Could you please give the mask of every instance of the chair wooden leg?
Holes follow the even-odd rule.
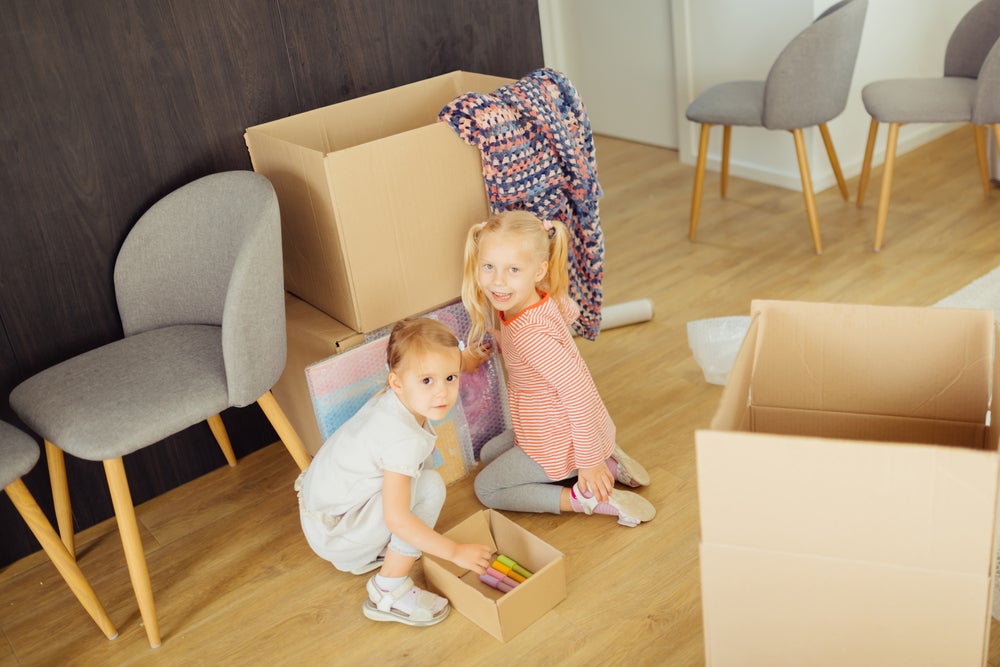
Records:
[[[104,465],[131,581],[150,646],[155,649],[160,646],[161,641],[149,574],[134,508],[122,459],[121,457],[104,461]]]
[[[70,555],[75,559],[75,540],[71,504],[65,467],[65,459],[63,451],[46,439],[44,443],[57,524],[62,541]]]
[[[872,118],[870,126],[858,188],[857,207],[863,205],[870,175],[871,163],[879,122]]]
[[[700,133],[699,148],[697,160],[694,186],[692,198],[689,232],[689,240],[695,241],[696,232],[700,210],[705,171],[708,144],[711,125],[707,124],[702,124]]]
[[[974,125],[974,129],[977,157],[980,176],[985,198],[990,196],[991,192],[987,151],[987,141],[989,129],[987,126]]]
[[[827,154],[836,178],[842,197],[845,201],[849,199],[848,189],[840,166],[838,158],[827,127],[826,122],[818,125],[826,150]]]
[[[723,132],[723,145],[721,170],[720,189],[721,198],[725,199],[727,195],[730,155],[731,126],[725,125]]]
[[[235,453],[226,429],[220,415],[216,414],[206,420],[229,466],[232,467],[237,464]]]
[[[4,488],[13,504],[39,542],[46,553],[83,607],[108,639],[116,639],[118,632],[74,558],[64,545],[22,480],[18,479]]]
[[[267,391],[257,402],[291,455],[301,470],[305,470],[311,462],[311,457],[297,433],[271,392]]]
[[[822,254],[822,244],[819,227],[818,216],[808,163],[803,134],[801,129],[792,130],[794,140],[802,184],[808,221],[816,254]]]
[[[890,123],[888,133],[885,162],[883,168],[883,177],[877,213],[877,222],[874,248],[876,252],[880,251],[883,240],[887,217],[898,137],[900,123]]]

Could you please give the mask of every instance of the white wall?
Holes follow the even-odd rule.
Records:
[[[669,0],[539,0],[545,64],[564,73],[573,83],[584,102],[594,131],[598,133],[676,149],[678,144],[673,55]]]
[[[773,61],[784,46],[834,0],[671,0],[677,89],[676,102],[679,121],[679,149],[682,162],[694,164],[699,126],[684,119],[684,108],[698,93],[719,82],[743,79],[764,79]],[[843,114],[828,125],[846,178],[859,174],[870,121],[859,96],[864,85],[877,79],[941,76],[945,46],[954,26],[977,0],[870,0],[848,105]],[[731,174],[798,190],[802,190],[791,134],[755,128],[734,128],[731,152]],[[818,130],[807,130],[807,147],[815,190],[822,190],[836,184]],[[901,128],[898,155],[955,128],[940,125],[914,125]],[[712,132],[708,162],[709,168],[718,170],[721,147],[721,129]],[[886,129],[881,127],[873,164],[883,162]],[[970,160],[974,160],[974,148],[970,145]]]

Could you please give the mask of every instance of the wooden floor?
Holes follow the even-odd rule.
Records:
[[[606,236],[606,304],[649,296],[656,305],[652,322],[606,331],[594,342],[579,343],[619,430],[620,444],[649,468],[654,482],[644,493],[660,512],[652,523],[628,530],[603,517],[509,514],[512,518],[567,554],[568,598],[536,624],[504,645],[455,612],[442,625],[424,630],[367,621],[360,612],[365,578],[339,573],[312,554],[301,535],[292,485],[298,470],[278,443],[138,507],[164,644],[150,650],[136,609],[115,526],[108,521],[80,535],[79,561],[121,632],[118,640],[106,641],[48,562],[37,553],[0,571],[0,665],[562,665],[700,665],[704,658],[698,568],[698,516],[693,431],[708,424],[722,389],[706,383],[687,346],[686,321],[747,312],[752,297],[928,306],[1000,264],[1000,192],[984,200],[978,178],[972,132],[964,128],[900,158],[883,251],[872,253],[880,168],[874,172],[866,207],[844,202],[834,187],[816,197],[826,253],[813,254],[801,194],[733,178],[726,201],[719,200],[717,173],[707,177],[698,241],[686,239],[693,168],[678,164],[676,152],[598,137],[599,172],[606,193],[600,207]],[[452,486],[438,527],[445,530],[479,508],[469,477]],[[993,641],[989,665],[1000,665],[1000,638]],[[847,184],[856,194],[857,178]]]

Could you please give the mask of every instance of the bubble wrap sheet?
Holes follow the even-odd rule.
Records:
[[[483,444],[509,427],[509,414],[500,358],[493,354],[475,373],[462,375],[458,402],[445,420],[435,423],[443,466],[439,469],[446,481],[453,481],[465,475],[474,467]],[[328,358],[306,368],[305,374],[321,437],[325,441],[371,397],[385,385],[388,373],[385,353],[391,326],[367,335],[365,344]],[[460,301],[424,315],[446,324],[460,340],[466,341],[471,323]]]

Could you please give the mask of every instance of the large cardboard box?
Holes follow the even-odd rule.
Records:
[[[282,237],[286,289],[357,331],[367,333],[412,314],[431,309],[459,297],[465,234],[471,225],[489,215],[480,152],[463,141],[448,125],[436,121],[439,111],[454,98],[467,92],[491,92],[511,80],[458,71],[247,128],[244,135],[254,170],[268,177],[277,191],[282,217]]]
[[[991,392],[991,377],[997,377],[997,339],[992,311],[983,311],[756,301],[751,306],[751,323],[710,428],[696,433],[701,529],[701,577],[707,664],[715,666],[985,665],[990,618],[998,480],[997,429],[989,428],[989,413],[997,414],[998,391]]]
[[[285,369],[272,390],[273,395],[286,414],[310,454],[315,455],[322,443],[305,374],[305,367],[331,356],[364,343],[364,336],[286,292],[285,306],[286,310],[287,353]]]
[[[424,570],[428,585],[449,600],[454,608],[501,641],[507,641],[540,618],[566,597],[566,578],[563,554],[495,510],[487,509],[474,514],[444,534],[457,542],[493,545],[494,552],[509,556],[534,574],[507,594],[481,583],[476,572],[465,570],[448,561],[432,556],[425,556]]]

